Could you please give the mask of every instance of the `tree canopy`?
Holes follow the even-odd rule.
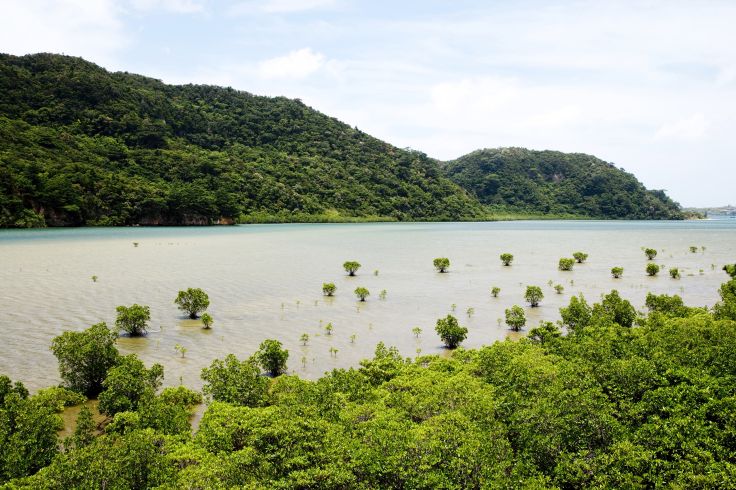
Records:
[[[608,219],[684,219],[678,204],[673,201],[661,190],[649,190],[631,174],[609,163],[587,154],[550,151],[537,151],[520,148],[500,148],[479,150],[444,164],[447,175],[455,182],[476,196],[480,202],[500,212],[531,212],[579,216]]]
[[[506,340],[473,350],[456,349],[452,354],[403,358],[397,349],[378,343],[374,357],[351,369],[334,369],[315,381],[287,375],[271,378],[262,375],[253,357],[242,361],[231,355],[203,370],[205,392],[213,398],[195,434],[186,422],[187,408],[202,398],[182,386],[152,393],[159,374],[130,355],[108,370],[105,385],[121,402],[101,435],[89,436],[89,419],[71,439],[59,445],[57,407],[63,393],[48,392],[30,396],[21,384],[0,376],[0,483],[15,489],[60,488],[209,488],[215,484],[226,488],[730,488],[735,474],[734,413],[736,409],[736,321],[736,279],[729,278],[721,290],[721,301],[716,309],[687,307],[679,296],[647,295],[648,314],[637,315],[630,303],[612,290],[591,307],[582,297],[573,297],[561,317],[568,336],[555,323],[543,322],[519,340]]]
[[[442,220],[482,219],[498,211],[614,218],[683,218],[678,206],[659,190],[648,190],[632,175],[592,156],[509,148],[482,150],[443,164],[418,151],[398,148],[311,108],[297,99],[262,97],[230,88],[202,85],[168,85],[154,79],[123,72],[112,73],[80,58],[49,54],[19,56],[0,55],[0,227],[91,225],[204,225],[213,223],[372,220]]]

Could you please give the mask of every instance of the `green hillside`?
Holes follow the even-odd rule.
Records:
[[[172,86],[153,79],[126,73],[111,73],[80,58],[43,54],[19,57],[0,54],[0,226],[61,225],[204,224],[225,220],[278,220],[293,221],[383,217],[401,220],[442,220],[477,219],[483,215],[482,206],[443,176],[437,164],[422,153],[398,149],[310,108],[295,99],[260,97],[227,88],[208,86]]]
[[[483,203],[495,209],[519,212],[539,212],[557,214],[570,214],[609,219],[683,219],[680,207],[661,190],[648,190],[631,174],[591,155],[550,151],[536,151],[520,148],[500,148],[479,150],[445,164],[447,175],[454,181],[469,191]]]
[[[678,207],[660,191],[647,191],[634,177],[587,156],[507,150],[477,152],[447,164],[448,179],[442,164],[417,151],[399,149],[312,109],[298,100],[256,96],[229,88],[195,85],[174,86],[130,73],[112,73],[79,58],[48,54],[18,57],[0,54],[0,227],[159,224],[210,224],[220,222],[394,220],[463,220],[492,218],[497,212],[533,215],[568,215],[615,218],[681,218]],[[507,151],[537,155],[531,158],[505,158]],[[595,161],[596,172],[581,171]]]

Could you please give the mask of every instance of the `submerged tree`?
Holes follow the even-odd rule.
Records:
[[[645,247],[644,252],[648,260],[653,260],[657,255],[657,250],[652,248],[646,248]]]
[[[616,266],[618,267],[614,267],[611,269],[611,273],[614,278],[620,278],[622,275],[624,271],[623,267],[620,267]]]
[[[356,261],[347,261],[343,263],[343,267],[347,273],[351,276],[355,276],[356,271],[361,267],[361,264]]]
[[[525,313],[523,308],[517,305],[515,305],[510,308],[505,310],[505,321],[508,326],[514,331],[518,331],[525,325],[526,321]]]
[[[256,352],[255,357],[261,367],[274,377],[279,375],[286,371],[286,362],[289,356],[288,350],[282,348],[282,344],[278,340],[268,339],[260,343],[259,350]]]
[[[499,256],[504,266],[510,266],[514,258],[513,254],[507,253],[503,253]]]
[[[433,264],[436,270],[441,273],[445,273],[449,267],[450,266],[450,262],[448,258],[442,257],[440,258],[436,258],[433,260]]]
[[[203,313],[201,316],[201,320],[204,329],[210,329],[214,321],[211,315],[207,313]]]
[[[646,269],[645,268],[646,272],[649,276],[655,276],[659,273],[660,269],[660,267],[658,264],[652,263],[651,262],[647,264]]]
[[[532,307],[537,307],[544,296],[542,291],[540,287],[536,286],[527,286],[525,294],[525,298],[527,302],[529,302]]]
[[[678,268],[670,268],[669,270],[669,274],[671,278],[676,279],[680,279],[681,276]]]
[[[105,323],[98,323],[81,332],[66,331],[52,340],[51,350],[58,360],[61,379],[66,387],[90,398],[96,397],[102,390],[102,384],[109,369],[117,364],[119,358],[119,354],[115,344],[118,334],[108,328]]]
[[[177,304],[179,309],[187,313],[191,319],[196,319],[199,313],[206,310],[210,303],[208,296],[201,288],[189,288],[186,290],[180,291],[173,303]]]
[[[150,307],[134,304],[128,307],[119,305],[116,309],[117,313],[116,323],[116,327],[132,336],[145,335],[148,321],[150,320]]]
[[[363,303],[366,299],[370,294],[370,293],[367,288],[361,287],[357,287],[354,292],[358,299]]]
[[[467,338],[468,329],[459,325],[458,321],[453,315],[447,315],[447,317],[438,319],[437,321],[435,330],[445,344],[447,348],[454,349]]]
[[[329,297],[333,296],[336,290],[336,287],[334,283],[323,283],[322,288],[323,295]]]
[[[491,288],[491,294],[493,297],[497,297],[501,290],[499,287],[495,286]]]
[[[588,254],[583,252],[577,252],[573,253],[573,258],[579,263],[583,263],[587,260],[588,256]]]
[[[562,294],[564,291],[564,286],[560,284],[556,284],[554,287],[554,288],[557,293],[558,294]]]
[[[570,258],[560,258],[558,264],[558,266],[559,270],[564,271],[571,271],[573,268],[575,261],[574,259]]]

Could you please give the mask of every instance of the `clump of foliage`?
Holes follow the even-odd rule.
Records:
[[[584,263],[587,259],[589,254],[582,252],[577,251],[579,252],[575,252],[572,254],[574,259],[579,263]]]
[[[188,350],[189,349],[184,346],[178,343],[174,345],[174,348],[175,350],[180,353],[181,357],[184,358]]]
[[[357,297],[359,301],[364,302],[366,299],[370,294],[369,290],[364,287],[357,287],[354,292]]]
[[[98,323],[81,332],[67,331],[53,339],[51,349],[58,361],[60,375],[65,387],[91,398],[96,397],[102,390],[107,371],[118,363],[119,355],[115,344],[117,333],[108,328],[105,323]]]
[[[255,353],[255,358],[262,368],[272,376],[278,376],[286,371],[286,365],[289,355],[288,350],[282,348],[281,342],[271,339],[266,339],[260,345],[259,350]]]
[[[94,442],[95,432],[95,426],[92,413],[88,406],[85,403],[81,408],[77,417],[75,429],[72,436],[68,439],[64,441],[65,447],[76,449],[80,449],[89,445]]]
[[[692,253],[696,253],[698,249],[698,247],[696,246],[691,246],[690,245],[689,250]]]
[[[116,327],[131,336],[138,336],[147,334],[147,324],[150,319],[150,307],[134,304],[130,306],[118,306],[116,309],[117,313],[116,322]]]
[[[491,289],[491,294],[494,298],[497,297],[501,290],[500,287],[494,286]]]
[[[564,286],[560,284],[556,284],[554,287],[555,290],[557,294],[562,294],[564,291]]]
[[[499,256],[501,261],[504,266],[510,266],[514,258],[513,254],[507,253],[503,253]]]
[[[618,267],[614,267],[611,269],[611,273],[614,278],[620,278],[622,275],[624,271],[623,267],[620,267],[616,266]]]
[[[260,370],[256,360],[252,358],[240,361],[231,353],[223,359],[215,359],[210,366],[202,370],[201,376],[205,383],[203,389],[204,394],[211,396],[213,400],[225,402],[232,404],[253,407],[263,404],[269,385],[268,380],[260,375]]]
[[[201,288],[188,288],[187,290],[179,291],[174,302],[178,307],[179,309],[188,314],[190,319],[196,319],[199,313],[206,310],[210,303],[208,295]]]
[[[361,264],[356,261],[346,261],[343,265],[344,270],[348,273],[349,276],[354,276],[357,271],[361,266]]]
[[[531,307],[537,307],[544,296],[542,291],[540,287],[536,286],[527,286],[525,293],[525,300],[529,303]]]
[[[336,290],[336,287],[334,283],[323,283],[322,288],[323,295],[329,297],[333,296]]]
[[[573,268],[575,261],[574,259],[570,258],[560,258],[559,261],[558,266],[559,270],[564,271],[571,271]]]
[[[457,318],[451,315],[448,315],[444,318],[437,319],[435,330],[448,349],[454,349],[467,338],[468,329],[466,327],[460,326]]]
[[[505,322],[512,330],[517,331],[521,330],[526,323],[525,313],[522,307],[515,305],[510,308],[505,310]]]
[[[659,272],[661,267],[657,264],[651,262],[649,263],[648,263],[645,269],[647,275],[652,276],[656,276]]]
[[[29,392],[21,382],[13,382],[6,376],[0,374],[0,485],[12,479],[30,475],[50,464],[57,455],[59,443],[57,433],[64,426],[55,411],[56,406],[38,402],[35,397],[29,397]]]
[[[560,308],[560,313],[563,325],[572,333],[580,333],[586,327],[591,324],[593,309],[589,305],[582,294],[578,296],[572,296],[567,307]]]
[[[648,260],[653,260],[656,258],[657,254],[657,250],[652,248],[646,248],[645,247],[644,252]]]
[[[676,279],[680,279],[681,275],[679,269],[677,268],[670,268],[669,270],[669,274],[671,278]]]
[[[204,329],[210,329],[214,321],[213,317],[208,313],[203,313],[201,316],[201,320]]]
[[[433,260],[433,264],[436,270],[441,273],[445,273],[450,266],[450,262],[448,258],[442,257],[440,258],[436,258]]]
[[[164,375],[163,366],[155,363],[149,370],[134,354],[120,358],[118,363],[108,371],[103,383],[103,391],[99,394],[98,411],[111,417],[120,412],[136,411],[145,400],[154,396],[156,391],[160,386]]]
[[[624,327],[632,327],[636,318],[636,311],[632,304],[627,300],[622,298],[617,290],[613,290],[609,293],[602,296],[602,301],[593,305],[591,317],[596,321],[602,324],[615,324]]]
[[[736,264],[728,264],[723,267],[723,269],[732,279],[736,277]]]

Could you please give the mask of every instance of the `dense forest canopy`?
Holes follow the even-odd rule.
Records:
[[[212,399],[195,434],[186,421],[191,407],[203,396],[182,386],[158,390],[164,371],[158,363],[148,368],[134,355],[119,356],[111,342],[116,334],[100,323],[82,332],[67,332],[53,341],[66,386],[49,388],[31,396],[22,384],[0,375],[0,482],[13,489],[126,488],[294,488],[332,489],[413,488],[734,488],[736,470],[736,264],[723,269],[733,277],[720,288],[721,301],[711,308],[685,306],[679,296],[647,295],[648,314],[636,313],[632,305],[614,290],[590,306],[583,297],[573,297],[558,323],[543,322],[519,341],[508,340],[475,350],[456,350],[452,357],[426,356],[411,360],[382,344],[356,369],[336,369],[314,382],[290,375],[264,376],[264,342],[258,355],[242,360],[230,355],[203,370],[204,394]],[[59,410],[84,400],[80,376],[97,381],[101,372],[100,419],[81,409],[74,434],[59,442]]]
[[[445,164],[447,175],[454,181],[469,191],[485,205],[524,212],[539,212],[561,214],[574,214],[599,218],[653,219],[682,219],[682,214],[679,205],[672,201],[662,190],[648,190],[631,174],[591,155],[550,151],[536,151],[520,148],[500,148],[479,150]]]
[[[523,158],[503,169],[470,166],[480,152],[447,164],[449,174],[460,186],[448,179],[441,163],[417,151],[397,148],[306,106],[300,100],[256,96],[229,88],[197,85],[172,86],[150,78],[127,73],[112,73],[79,58],[49,54],[15,56],[0,54],[0,227],[79,225],[183,224],[268,221],[319,221],[359,219],[432,220],[488,219],[490,203],[497,210],[617,218],[680,218],[678,207],[661,192],[646,191],[635,178],[612,167],[593,176],[583,172],[563,170],[564,186],[548,185],[545,167],[559,165],[537,156],[528,168]]]

